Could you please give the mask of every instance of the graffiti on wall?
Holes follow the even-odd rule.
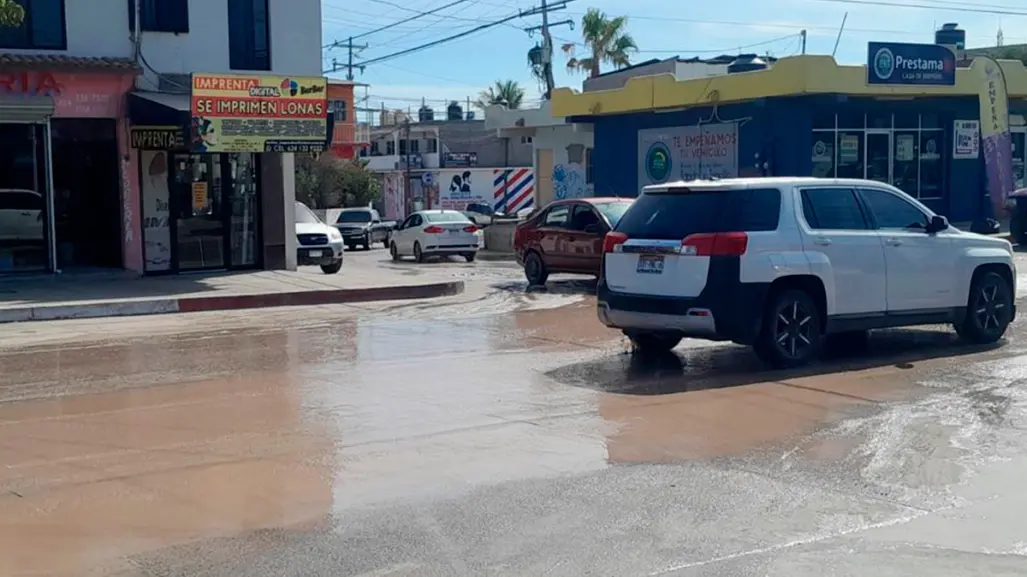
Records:
[[[580,164],[574,163],[556,164],[553,169],[553,184],[554,198],[557,200],[573,198],[583,198],[592,195],[586,182],[585,169]]]

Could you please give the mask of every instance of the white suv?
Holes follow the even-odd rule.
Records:
[[[669,351],[685,336],[750,345],[768,365],[782,367],[804,365],[818,354],[826,335],[863,336],[870,329],[952,322],[960,336],[977,344],[999,341],[1015,316],[1015,272],[1012,247],[1006,240],[960,231],[900,190],[875,181],[803,178],[756,178],[671,183],[647,187],[604,240],[603,268],[598,285],[598,316],[605,325],[622,329],[639,352]]]

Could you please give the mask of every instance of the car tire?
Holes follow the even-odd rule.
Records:
[[[401,256],[398,252],[398,246],[393,242],[388,245],[388,246],[392,260],[395,261],[401,261]]]
[[[669,352],[679,344],[683,337],[678,333],[666,331],[624,331],[624,334],[630,339],[632,346],[632,350],[633,354],[652,355],[663,354]]]
[[[390,240],[387,236],[382,242],[384,248],[389,248],[391,243],[390,244]]]
[[[470,263],[474,262],[476,257],[476,253],[467,253],[463,255],[466,261],[466,262]]]
[[[326,265],[321,265],[321,270],[326,274],[334,274],[338,273],[341,269],[343,264],[343,260],[341,259],[330,264]]]
[[[365,234],[362,242],[362,246],[363,250],[369,250],[371,249],[371,245],[370,236],[367,234]]]
[[[421,247],[419,243],[415,241],[413,249],[415,261],[419,263],[423,263],[425,259],[425,256],[422,251]]]
[[[536,251],[529,251],[525,257],[524,269],[526,278],[530,286],[540,286],[545,284],[549,275],[548,271],[542,258]]]
[[[822,342],[821,314],[818,307],[806,291],[790,289],[773,294],[763,316],[761,330],[753,349],[762,362],[773,368],[792,368],[806,365],[819,355]]]
[[[356,244],[346,243],[346,249],[344,250],[350,251],[354,251],[356,247]]]
[[[986,272],[975,277],[969,291],[966,315],[962,322],[955,327],[958,335],[966,341],[976,344],[990,344],[998,341],[1003,337],[1012,319],[1013,297],[1010,285],[1001,275],[995,272]]]

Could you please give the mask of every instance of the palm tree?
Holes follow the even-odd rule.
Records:
[[[611,64],[618,69],[630,66],[630,55],[638,52],[638,47],[631,35],[626,32],[627,17],[623,16],[610,19],[600,10],[591,7],[582,18],[581,27],[584,44],[590,51],[590,56],[582,58],[575,57],[575,43],[563,44],[562,49],[568,57],[567,68],[568,72],[587,72],[590,78],[597,77],[601,72],[601,64]]]
[[[13,0],[0,0],[0,26],[17,27],[21,25],[24,19],[25,13],[24,7]]]
[[[494,85],[481,92],[477,101],[478,106],[483,109],[489,106],[498,104],[504,106],[508,109],[518,109],[522,103],[525,95],[525,91],[516,81],[510,80],[501,81],[497,80]]]

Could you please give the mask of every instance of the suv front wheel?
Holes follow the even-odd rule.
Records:
[[[820,313],[813,299],[803,290],[785,290],[773,295],[764,317],[761,331],[754,348],[757,355],[764,363],[774,368],[788,368],[801,366],[810,362],[819,354],[822,337]]]
[[[971,286],[968,299],[968,306],[965,319],[955,327],[960,337],[974,344],[991,344],[1001,339],[1011,321],[1013,305],[1013,295],[1008,282],[1000,275],[994,272],[987,272],[976,277]]]

